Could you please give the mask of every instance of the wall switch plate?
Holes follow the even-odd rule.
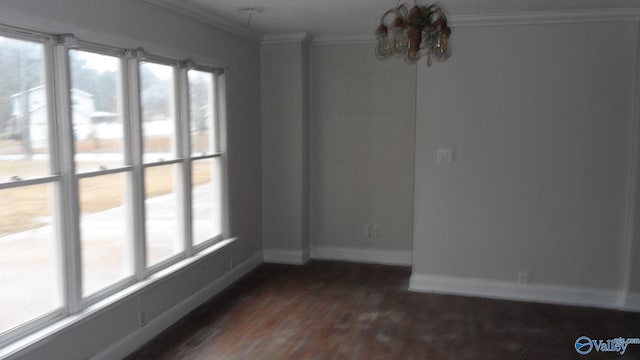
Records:
[[[438,148],[437,151],[437,161],[438,163],[447,162],[452,162],[453,160],[453,149],[451,148]]]

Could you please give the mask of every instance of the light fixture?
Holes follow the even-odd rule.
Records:
[[[406,63],[415,64],[422,56],[426,56],[428,66],[432,65],[432,60],[443,62],[450,56],[451,51],[449,40],[451,30],[447,23],[447,19],[439,4],[425,5],[415,4],[409,11],[407,5],[402,4],[397,7],[391,9],[384,13],[375,32],[376,42],[375,54],[378,59],[385,60],[391,57],[404,58]],[[385,24],[385,20],[392,15],[393,19],[389,27]]]

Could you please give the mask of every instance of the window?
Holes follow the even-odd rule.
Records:
[[[183,231],[181,224],[181,215],[185,212],[181,205],[184,203],[182,194],[183,190],[181,175],[183,171],[183,163],[179,158],[179,129],[177,125],[176,98],[174,92],[176,83],[174,66],[144,61],[140,63],[140,92],[143,144],[143,161],[144,165],[146,250],[147,264],[150,268],[182,252],[184,248]]]
[[[70,36],[57,37],[0,26],[0,120],[0,252],[0,346],[66,316],[80,312],[86,307],[135,283],[166,267],[190,256],[225,237],[225,158],[219,111],[219,69],[207,68],[147,54],[140,50],[124,50],[81,41]]]
[[[192,160],[191,165],[192,193],[192,229],[194,244],[198,245],[222,236],[222,201],[221,197],[222,185],[222,160],[220,154],[218,122],[215,115],[216,111],[214,79],[213,74],[196,70],[189,70],[188,76],[190,122],[190,136]]]
[[[60,240],[57,224],[59,219],[59,196],[60,178],[57,174],[58,164],[50,155],[56,143],[50,138],[51,120],[44,44],[34,41],[0,36],[0,59],[1,69],[11,69],[0,71],[0,197],[2,204],[0,213],[0,334],[34,322],[42,323],[45,318],[61,313],[63,306],[59,250]]]
[[[132,175],[132,166],[125,166],[125,134],[121,111],[122,98],[120,89],[121,81],[121,61],[119,57],[79,50],[69,50],[71,114],[71,126],[74,145],[75,174],[74,179],[77,184],[79,203],[80,244],[82,263],[82,296],[87,297],[133,276],[132,237],[129,214],[131,213],[132,199],[128,196]]]

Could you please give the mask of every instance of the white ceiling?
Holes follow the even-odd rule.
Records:
[[[265,34],[308,33],[315,37],[336,37],[372,35],[379,22],[380,16],[388,9],[396,5],[399,1],[389,0],[144,0],[196,18],[229,27],[253,37],[260,37]],[[441,0],[440,3],[450,18],[467,18],[477,16],[517,14],[533,14],[543,12],[590,12],[594,10],[615,10],[624,13],[625,9],[636,12],[640,7],[640,0]],[[240,9],[249,7],[258,8],[263,11],[252,16],[251,28],[247,26],[248,14],[239,12]]]

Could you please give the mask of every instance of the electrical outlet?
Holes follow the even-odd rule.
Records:
[[[373,225],[372,227],[371,225],[370,237],[373,238],[377,238],[379,235],[379,226],[377,225]]]
[[[377,225],[366,225],[364,235],[368,238],[377,238],[379,235],[379,226]]]
[[[148,316],[147,311],[146,309],[142,309],[139,313],[139,326],[142,327],[146,326],[148,322]]]
[[[453,161],[454,157],[452,148],[438,148],[436,153],[436,161],[439,163],[448,163]]]
[[[518,274],[518,284],[521,285],[528,285],[530,281],[530,273],[527,271],[519,271]]]

